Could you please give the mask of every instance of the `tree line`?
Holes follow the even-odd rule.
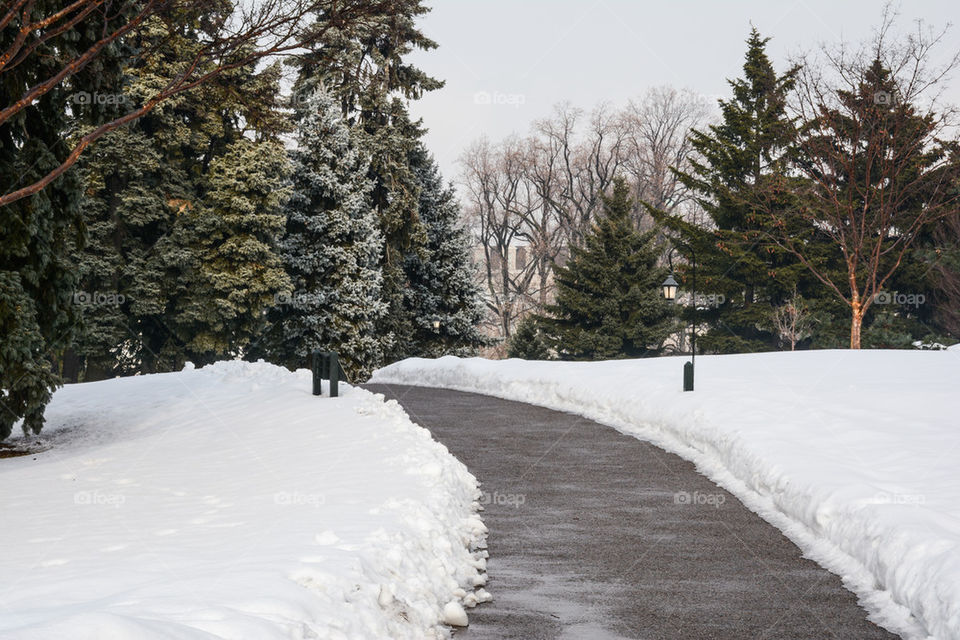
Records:
[[[411,51],[437,46],[416,28],[415,20],[427,11],[420,0],[270,0],[251,5],[227,0],[82,0],[66,5],[48,0],[14,0],[0,10],[0,175],[5,179],[0,199],[0,438],[7,437],[18,420],[26,433],[40,433],[45,405],[62,380],[87,381],[116,376],[179,370],[188,361],[201,365],[225,358],[263,358],[292,368],[306,366],[312,349],[337,350],[352,381],[360,381],[381,364],[405,357],[471,352],[486,341],[476,328],[482,309],[469,261],[469,238],[459,224],[459,204],[422,140],[425,130],[408,114],[408,102],[443,85],[405,60]]]
[[[939,100],[949,74],[958,65],[956,54],[937,66],[932,55],[945,35],[922,27],[902,37],[893,36],[895,18],[887,11],[872,40],[856,47],[843,43],[777,71],[766,53],[768,40],[754,29],[749,35],[742,76],[729,82],[731,96],[718,100],[719,114],[711,116],[704,100],[689,92],[659,87],[619,111],[602,104],[585,121],[583,112],[561,104],[526,137],[477,142],[461,157],[466,204],[484,265],[480,283],[487,289],[487,323],[505,343],[511,356],[585,359],[647,355],[688,348],[686,331],[695,312],[699,321],[698,349],[712,354],[803,348],[906,348],[955,341],[958,337],[960,262],[960,160],[954,107]],[[688,292],[665,325],[662,307],[648,297],[671,271]],[[698,297],[688,296],[695,265]],[[523,265],[509,258],[522,245]]]

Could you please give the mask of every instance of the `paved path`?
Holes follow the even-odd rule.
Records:
[[[456,633],[457,640],[564,638],[599,640],[627,638],[692,640],[803,639],[865,640],[897,637],[868,622],[854,595],[842,588],[840,579],[801,556],[799,549],[732,496],[695,472],[693,465],[658,448],[581,417],[476,394],[394,385],[367,385],[369,389],[397,399],[416,422],[429,430],[480,479],[490,500],[482,515],[489,529],[488,588],[495,600],[470,611],[471,627]]]

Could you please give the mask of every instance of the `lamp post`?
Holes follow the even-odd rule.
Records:
[[[691,346],[691,360],[684,364],[683,375],[683,387],[685,392],[694,390],[694,374],[696,335],[697,328],[696,275],[696,257],[694,252],[690,249],[692,270],[692,279],[691,296],[693,308],[692,321]],[[671,273],[661,286],[664,298],[669,301],[675,301],[677,296],[679,285]]]

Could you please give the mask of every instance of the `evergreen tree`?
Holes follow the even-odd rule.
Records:
[[[537,317],[531,314],[519,322],[515,331],[508,342],[507,353],[508,358],[519,358],[529,360],[544,360],[551,359],[550,349]]]
[[[189,253],[186,269],[173,298],[173,316],[168,324],[182,340],[184,356],[199,365],[208,364],[218,359],[242,354],[251,341],[262,333],[264,313],[273,303],[277,294],[289,288],[289,282],[276,247],[285,219],[282,207],[287,195],[283,187],[288,168],[286,153],[280,143],[257,143],[241,137],[224,155],[213,159],[206,180],[209,190],[199,205],[183,211],[175,230],[174,243]]]
[[[259,348],[273,361],[293,368],[306,365],[309,354],[316,349],[337,351],[351,381],[361,381],[383,362],[383,342],[374,328],[387,309],[381,300],[382,275],[380,267],[383,240],[369,198],[371,183],[367,176],[369,160],[357,147],[333,97],[319,88],[300,106],[297,145],[293,154],[292,195],[286,206],[286,230],[281,242],[281,253],[292,282],[292,291],[281,297],[269,316],[272,326]]]
[[[68,172],[37,194],[0,207],[0,421],[0,440],[9,436],[15,423],[22,419],[24,433],[40,433],[44,410],[61,378],[53,364],[71,341],[79,318],[73,296],[76,288],[76,271],[69,259],[69,247],[83,244],[83,223],[77,206],[83,187],[76,174]],[[106,48],[97,60],[25,107],[0,125],[0,173],[8,182],[6,192],[36,182],[63,163],[70,151],[69,134],[77,127],[95,125],[103,120],[106,106],[73,102],[70,97],[80,91],[92,92],[118,83],[121,46]],[[96,44],[104,30],[109,32],[128,19],[132,6],[109,12],[102,20],[64,26],[58,38],[33,38],[27,41],[33,52],[15,64],[6,64],[0,85],[0,104],[8,105],[20,99],[28,89],[45,81],[81,52]],[[0,33],[0,51],[16,51],[23,18],[55,14],[63,4],[53,0],[38,0],[8,14]]]
[[[696,194],[696,200],[709,220],[694,222],[650,208],[652,215],[679,239],[675,246],[688,263],[696,257],[699,293],[714,294],[721,304],[697,310],[699,320],[710,327],[706,335],[698,338],[698,346],[706,351],[729,352],[756,351],[777,348],[778,338],[770,320],[774,309],[788,299],[797,287],[805,295],[813,279],[806,276],[799,261],[760,237],[766,221],[757,213],[754,193],[770,175],[781,175],[795,135],[794,125],[786,114],[787,97],[795,84],[798,69],[793,68],[778,76],[765,52],[767,41],[753,28],[748,39],[742,78],[729,82],[733,95],[730,100],[719,100],[722,122],[691,133],[691,143],[697,154],[690,173],[677,172],[678,179]],[[769,206],[784,209],[796,205],[788,194]],[[680,270],[683,280],[688,280],[689,266]]]
[[[758,204],[770,218],[770,238],[798,257],[813,276],[823,283],[822,289],[847,309],[849,347],[902,345],[910,341],[914,330],[909,325],[922,315],[890,302],[891,288],[899,283],[922,289],[912,253],[922,247],[926,229],[941,223],[956,211],[960,166],[952,159],[958,143],[944,138],[945,121],[923,96],[928,69],[927,46],[922,39],[903,42],[905,54],[917,60],[908,67],[893,64],[894,71],[869,53],[828,61],[839,80],[835,84],[822,81],[822,76],[808,78],[797,100],[806,117],[797,137],[792,179],[772,183]],[[834,261],[825,268],[807,234],[799,234],[792,225],[796,222],[823,235]],[[782,191],[803,191],[802,206],[781,211],[765,206]],[[875,336],[868,335],[867,312],[877,315]]]
[[[547,307],[549,315],[543,321],[550,345],[562,359],[591,360],[655,355],[662,351],[663,343],[673,328],[673,307],[660,296],[660,286],[667,275],[667,269],[657,266],[659,253],[654,242],[657,230],[642,233],[634,228],[631,218],[633,203],[630,197],[630,188],[622,178],[616,178],[612,195],[605,196],[603,212],[587,234],[582,247],[571,246],[571,256],[566,266],[555,266],[557,291],[555,304]]]
[[[343,115],[360,147],[371,160],[368,174],[372,182],[371,201],[384,237],[382,261],[383,280],[382,297],[389,309],[378,321],[377,332],[383,337],[386,361],[392,361],[409,355],[407,349],[414,341],[418,319],[411,316],[405,301],[406,276],[403,266],[412,253],[426,259],[427,234],[419,217],[419,182],[410,161],[425,133],[419,122],[411,121],[404,100],[419,98],[424,92],[440,88],[444,84],[403,59],[415,49],[428,50],[438,46],[416,28],[416,20],[429,11],[420,0],[398,0],[391,12],[343,29],[327,30],[314,44],[312,50],[297,58],[299,77],[295,87],[296,96],[307,96],[320,84],[327,87],[338,101]],[[327,17],[320,15],[318,24]]]
[[[278,291],[278,257],[267,250],[283,221],[277,202],[284,154],[274,141],[286,128],[279,115],[280,64],[258,71],[249,66],[233,69],[189,92],[175,96],[126,127],[106,135],[80,162],[87,189],[81,206],[91,235],[85,251],[76,253],[84,292],[111,292],[119,304],[84,307],[85,328],[74,349],[82,359],[82,379],[179,369],[188,358],[204,363],[213,358],[235,356],[262,318],[266,291]],[[176,33],[167,24],[146,29],[138,46],[155,48],[156,54],[145,59],[132,59],[126,73],[125,108],[131,108],[149,97],[199,47],[197,25],[186,19]],[[230,289],[231,274],[223,270],[233,269],[250,277],[236,292]],[[217,256],[217,243],[231,255]],[[218,305],[229,317],[219,318]],[[268,183],[271,193],[262,193]]]
[[[93,380],[138,373],[142,361],[151,359],[138,334],[141,330],[140,316],[146,315],[162,315],[161,293],[154,269],[156,242],[169,232],[174,217],[164,192],[176,179],[183,180],[176,168],[167,166],[148,135],[134,125],[110,133],[89,151],[79,165],[86,189],[81,208],[88,233],[87,242],[83,250],[75,249],[82,294],[110,296],[107,304],[88,304],[80,307],[83,314],[82,330],[73,347],[73,354],[80,359],[74,380]]]
[[[419,217],[425,228],[427,241],[423,252],[408,252],[404,266],[406,285],[403,289],[405,314],[413,326],[410,343],[394,350],[410,356],[437,357],[448,354],[463,356],[475,354],[477,348],[488,343],[478,329],[483,313],[481,294],[475,280],[470,259],[470,237],[459,224],[460,210],[453,187],[444,187],[437,163],[421,145],[413,154],[412,165],[419,184]]]

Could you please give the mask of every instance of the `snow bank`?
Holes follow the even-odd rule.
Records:
[[[424,429],[412,424],[399,405],[362,390],[342,385],[342,398],[311,397],[309,371],[292,372],[262,363],[224,362],[202,369],[68,386],[54,394],[43,439],[55,447],[36,456],[0,460],[0,546],[0,637],[7,639],[151,639],[426,638],[450,635],[443,618],[453,605],[475,603],[485,576],[485,528],[476,513],[477,481]]]
[[[449,357],[436,360],[406,360],[376,372],[373,382],[414,384],[473,391],[577,413],[659,445],[694,462],[700,470],[790,537],[808,556],[842,577],[847,587],[857,594],[873,621],[907,638],[960,639],[960,420],[957,416],[960,350],[943,351],[828,351],[697,357],[695,393],[682,393],[682,358],[583,363],[465,360]]]

